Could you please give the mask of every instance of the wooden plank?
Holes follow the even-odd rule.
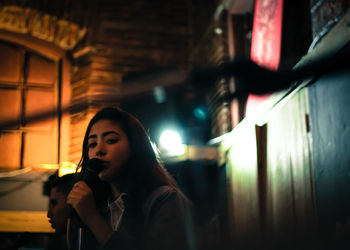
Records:
[[[249,120],[243,120],[225,139],[221,145],[221,150],[225,150],[226,144],[231,145],[227,152],[226,150],[227,164],[226,166],[227,170],[228,186],[229,222],[230,238],[238,240],[242,242],[248,241],[260,235],[260,214],[259,205],[258,184],[257,179],[258,175],[257,166],[257,151],[255,133],[255,124],[248,121]]]
[[[268,191],[269,195],[268,200],[268,217],[270,228],[273,232],[280,234],[288,234],[292,232],[305,233],[312,229],[315,224],[315,213],[313,191],[311,156],[310,140],[305,121],[305,115],[308,114],[308,106],[307,91],[304,89],[296,94],[283,105],[281,105],[269,112],[268,129],[268,161]]]
[[[51,226],[46,215],[46,211],[0,211],[0,232],[20,232],[43,233],[53,233],[54,231]]]

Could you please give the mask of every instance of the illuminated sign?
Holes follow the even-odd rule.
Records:
[[[282,33],[283,5],[283,0],[256,0],[255,3],[254,20],[253,25],[251,49],[251,60],[262,66],[273,70],[277,70],[280,62],[281,49]],[[246,116],[253,112],[259,104],[266,100],[270,95],[261,96],[249,95],[247,101]],[[260,83],[264,85],[264,82]]]

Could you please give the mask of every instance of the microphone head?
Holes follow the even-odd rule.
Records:
[[[82,177],[82,180],[92,189],[99,180],[98,175],[103,169],[103,167],[104,161],[100,159],[94,158],[93,158],[88,161],[87,166],[84,173]]]
[[[87,170],[95,172],[97,174],[99,174],[103,169],[103,167],[104,161],[100,159],[96,158],[94,158],[90,159],[87,163]]]

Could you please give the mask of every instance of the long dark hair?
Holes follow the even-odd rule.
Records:
[[[84,138],[83,144],[82,155],[79,165],[82,176],[84,173],[89,159],[88,156],[88,136],[93,125],[100,120],[108,120],[118,124],[128,137],[131,150],[131,155],[126,165],[122,167],[119,178],[130,187],[129,192],[136,200],[145,199],[148,194],[156,188],[163,185],[169,185],[179,191],[177,184],[162,165],[158,159],[148,135],[141,123],[131,114],[119,108],[110,107],[106,107],[97,112],[88,125]]]
[[[97,122],[101,120],[107,120],[119,125],[128,138],[130,147],[130,156],[127,162],[121,168],[116,177],[116,185],[121,182],[121,186],[117,186],[119,192],[126,193],[126,199],[124,201],[125,209],[125,213],[123,217],[123,225],[126,230],[137,238],[143,237],[144,231],[144,220],[146,215],[144,209],[145,202],[151,193],[159,187],[165,185],[171,186],[183,199],[184,203],[191,203],[181,191],[174,180],[162,165],[158,159],[150,139],[142,124],[131,114],[119,108],[110,107],[106,107],[97,112],[88,125],[84,138],[83,144],[82,155],[79,165],[81,169],[81,176],[84,176],[89,159],[88,154],[88,139],[92,126]],[[110,194],[110,190],[106,190],[103,194]],[[103,212],[100,214],[106,216]]]

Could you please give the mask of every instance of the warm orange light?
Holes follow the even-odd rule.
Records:
[[[77,169],[77,165],[71,162],[62,162],[59,167],[59,174],[58,172],[59,177],[67,174],[74,173],[75,173]]]
[[[59,168],[58,164],[40,164],[40,168],[38,169],[42,169],[55,170]]]

